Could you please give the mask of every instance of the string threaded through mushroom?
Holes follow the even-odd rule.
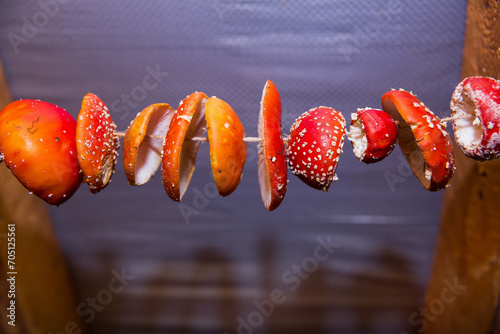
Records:
[[[243,140],[243,141],[248,142],[259,142],[263,139],[262,138],[254,137],[245,137]],[[208,138],[206,137],[191,137],[193,138],[189,138],[189,140],[198,141],[203,141],[201,142],[208,141]],[[164,139],[164,137],[156,135],[147,135],[144,137],[149,138]],[[125,137],[125,133],[123,132],[117,132],[116,135],[121,138]]]

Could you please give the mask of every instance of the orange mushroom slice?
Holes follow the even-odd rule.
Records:
[[[175,201],[180,202],[187,189],[191,178],[195,169],[195,161],[201,140],[192,140],[192,138],[199,137],[203,135],[206,122],[204,116],[204,104],[208,96],[201,92],[195,92],[186,97],[181,103],[174,115],[170,124],[164,143],[162,163],[162,179],[164,187],[169,197]]]
[[[244,140],[244,129],[239,119],[234,111],[228,103],[216,97],[210,97],[205,104],[205,114],[207,129],[207,133],[210,149],[210,155],[212,171],[217,189],[221,196],[226,196],[230,194],[237,188],[242,176],[242,172],[246,159],[246,144]]]
[[[382,101],[383,109],[393,117],[399,124],[398,141],[402,151],[405,155],[413,171],[425,189],[432,191],[437,191],[444,188],[452,177],[454,169],[454,157],[452,143],[448,133],[443,126],[439,118],[415,96],[411,93],[401,89],[399,90],[392,90],[386,93],[382,97]]]
[[[159,167],[162,159],[161,157],[164,140],[174,114],[174,110],[166,103],[159,103],[150,105],[140,112],[131,123],[127,129],[124,137],[123,152],[123,164],[127,179],[130,185],[140,186],[148,182],[152,177]]]
[[[281,102],[279,93],[272,81],[268,80],[264,87],[260,107],[258,129],[259,137],[261,140],[258,145],[258,175],[261,197],[264,205],[267,210],[271,211],[277,208],[281,203],[285,195],[287,188],[287,162],[285,146],[282,134],[281,113]]]
[[[119,140],[116,130],[116,126],[112,119],[107,107],[97,95],[89,93],[84,98],[82,104],[77,120],[76,137],[76,147],[79,164],[83,174],[83,180],[89,187],[90,192],[97,193],[107,186],[111,178],[117,160],[119,144]]]

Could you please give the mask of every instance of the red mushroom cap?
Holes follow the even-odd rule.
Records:
[[[345,120],[341,113],[332,108],[326,107],[318,107],[310,110],[304,113],[296,119],[291,128],[287,146],[287,152],[288,164],[293,174],[298,176],[303,182],[316,189],[327,191],[333,181],[337,179],[335,173],[344,142],[345,128]]]
[[[3,156],[6,165],[17,179],[31,192],[50,204],[55,205],[60,205],[70,198],[78,188],[82,179],[78,162],[75,139],[76,127],[76,120],[67,112],[58,106],[39,100],[19,100],[9,104],[0,111],[0,156]]]
[[[195,92],[185,98],[177,109],[170,124],[164,143],[162,161],[162,179],[164,187],[169,197],[175,201],[180,202],[189,184],[192,175],[195,169],[195,162],[197,154],[201,141],[190,140],[194,137],[199,137],[203,134],[206,123],[204,115],[204,105],[208,95],[201,92]]]
[[[453,174],[454,168],[454,162],[453,147],[449,135],[437,117],[415,96],[411,93],[403,90],[392,90],[382,95],[382,101],[383,109],[399,122],[399,127],[398,142],[410,165],[414,173],[425,188],[430,191],[437,191],[445,187],[448,183]]]
[[[389,155],[393,150],[397,144],[398,128],[397,124],[390,115],[383,111],[378,109],[364,108],[366,109],[358,109],[357,113],[351,114],[351,124],[350,131],[347,136],[353,146],[353,152],[359,160],[368,164],[380,161]]]
[[[263,91],[259,115],[259,125],[258,130],[261,140],[258,145],[258,151],[259,155],[258,162],[258,176],[262,200],[266,209],[271,211],[277,208],[281,203],[285,195],[287,188],[287,162],[284,142],[282,134],[281,117],[281,103],[280,96],[273,82],[269,80],[266,83]]]
[[[467,156],[481,161],[494,159],[500,157],[500,81],[492,78],[475,76],[464,79],[456,88],[454,92],[450,103],[450,107],[453,118],[453,127],[456,143]]]
[[[89,92],[83,99],[81,109],[78,116],[77,123],[76,144],[78,159],[84,178],[83,180],[89,187],[90,192],[97,193],[107,186],[111,178],[117,160],[119,144],[119,139],[116,133],[116,126],[112,119],[107,107],[99,97]]]

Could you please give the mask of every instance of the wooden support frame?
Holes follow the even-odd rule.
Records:
[[[77,314],[76,293],[66,265],[66,261],[60,249],[47,208],[46,204],[35,196],[29,195],[27,191],[2,163],[0,167],[0,315],[0,332],[7,334],[50,333],[86,333],[85,324]],[[7,241],[9,224],[13,224],[15,228],[15,264],[13,268],[8,267]],[[0,64],[0,109],[10,102],[10,96],[1,61]],[[13,299],[15,303],[15,326],[9,325],[10,318],[6,317],[11,313],[7,309]],[[16,272],[14,281],[15,297],[10,299],[8,292],[12,290],[7,278],[11,277],[10,272]]]
[[[435,262],[426,298],[426,306],[422,310],[421,327],[426,333],[483,334],[496,332],[500,330],[496,324],[497,319],[500,288],[500,159],[483,163],[466,158],[460,150],[455,147],[455,153],[457,170],[452,179],[451,187],[445,191],[441,223],[435,256]],[[467,7],[467,20],[463,54],[462,77],[478,75],[500,78],[500,2],[493,0],[469,0]]]

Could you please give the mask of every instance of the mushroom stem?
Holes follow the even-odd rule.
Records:
[[[459,116],[457,115],[444,118],[443,117],[440,121],[441,123],[445,123],[447,122],[456,120],[461,119],[473,118],[474,116],[470,114],[463,114]]]

